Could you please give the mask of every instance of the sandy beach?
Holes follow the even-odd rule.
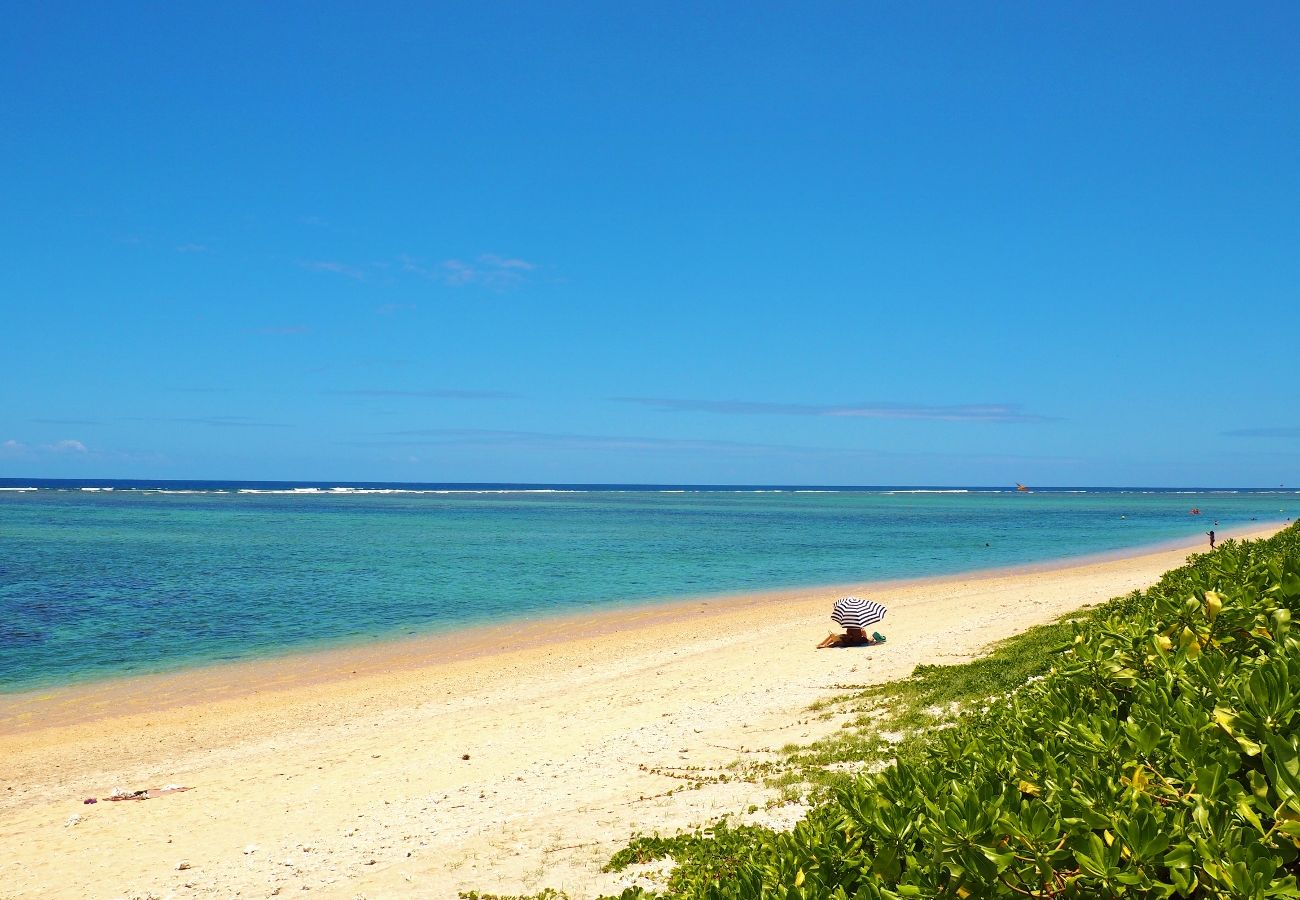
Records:
[[[800,817],[799,808],[761,809],[768,795],[752,784],[731,782],[689,790],[654,769],[724,765],[741,756],[814,739],[839,725],[807,713],[809,704],[845,683],[879,682],[906,676],[918,664],[966,660],[991,642],[1075,609],[1147,586],[1203,543],[1051,566],[911,581],[704,599],[535,623],[515,634],[481,631],[0,698],[0,897],[300,896],[453,898],[466,889],[517,894],[551,886],[583,899],[634,884],[635,873],[602,874],[599,869],[633,832],[673,832],[730,813],[742,819],[786,824]],[[885,646],[814,651],[830,629],[830,601],[848,592],[867,594],[889,606]],[[82,799],[173,784],[192,788],[146,800],[84,804]],[[1261,529],[1219,537],[1260,537],[1277,528]]]

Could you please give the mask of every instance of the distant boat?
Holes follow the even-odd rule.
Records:
[[[1201,515],[1199,508],[1193,507],[1189,512],[1190,515]]]
[[[1030,492],[1030,489],[1026,486],[1020,483],[1016,483],[1016,492]]]

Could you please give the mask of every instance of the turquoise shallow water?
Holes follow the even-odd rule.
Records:
[[[909,492],[902,490],[563,490],[417,488],[407,493],[254,485],[170,484],[159,490],[87,490],[80,487],[18,491],[19,482],[5,482],[0,497],[0,688],[7,691],[205,663],[665,598],[941,574],[1118,550],[1204,533],[1217,520],[1222,528],[1292,517],[1300,499],[1294,492],[1040,491]]]

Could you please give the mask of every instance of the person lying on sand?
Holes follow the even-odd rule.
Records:
[[[844,634],[831,633],[817,645],[817,649],[837,647],[872,646],[884,642],[886,638],[878,632],[874,632],[869,638],[863,628],[847,627]]]

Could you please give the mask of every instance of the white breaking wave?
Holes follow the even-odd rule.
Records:
[[[241,488],[236,491],[239,494],[270,495],[301,495],[322,494],[326,492],[321,489],[317,488],[266,489],[257,489]]]
[[[883,492],[888,495],[903,494],[966,494],[971,492],[967,489],[909,489],[905,490],[894,490]]]
[[[457,489],[453,490],[439,489],[440,490],[412,491],[410,493],[453,494],[535,494],[592,493],[589,491],[566,489]]]

